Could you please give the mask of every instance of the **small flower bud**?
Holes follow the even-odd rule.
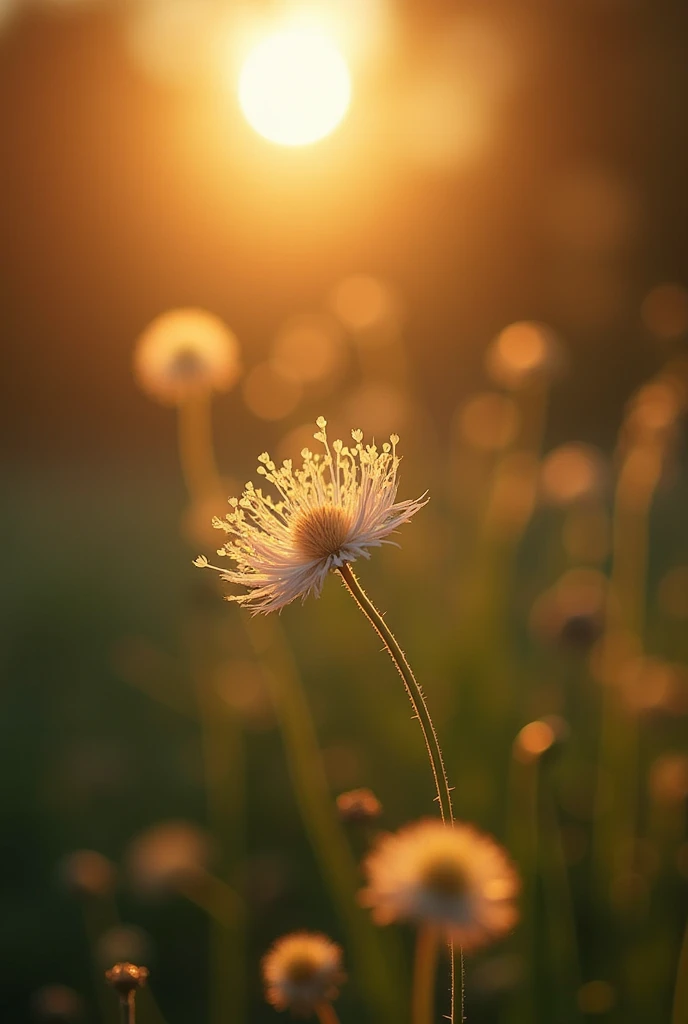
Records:
[[[382,814],[382,805],[373,792],[365,787],[345,792],[338,796],[336,802],[339,817],[343,822],[360,824],[375,820]]]
[[[145,986],[149,973],[146,967],[136,965],[126,962],[116,964],[105,972],[106,979],[119,995],[123,1002],[128,1001],[132,993]]]

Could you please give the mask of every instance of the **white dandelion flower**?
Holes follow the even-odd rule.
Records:
[[[229,499],[233,509],[224,520],[214,519],[214,525],[232,537],[217,553],[231,558],[237,568],[225,570],[213,565],[227,582],[249,588],[248,592],[228,598],[265,613],[283,608],[297,597],[319,596],[328,573],[360,558],[370,558],[369,549],[391,542],[388,535],[410,519],[426,502],[425,497],[397,502],[399,456],[396,451],[398,437],[394,435],[380,447],[364,444],[361,430],[352,430],[353,446],[347,447],[339,439],[329,446],[324,417],[318,418],[315,439],[324,446],[324,453],[313,453],[304,447],[302,468],[295,468],[289,459],[278,468],[267,453],[260,455],[258,471],[277,491],[277,500],[249,481],[241,499]],[[202,568],[210,565],[203,555],[195,563]]]
[[[440,928],[448,938],[467,950],[482,946],[508,932],[518,919],[515,898],[519,888],[518,876],[506,853],[493,839],[467,824],[446,825],[436,820],[428,819],[407,826],[396,833],[382,836],[363,864],[369,885],[360,894],[361,902],[372,909],[374,918],[378,924],[387,924],[397,920],[410,920]]]
[[[323,934],[304,932],[290,933],[277,940],[262,960],[262,972],[265,985],[267,1001],[278,1010],[290,1009],[298,1014],[307,1015],[317,1010],[322,1004],[331,1002],[337,997],[339,988],[345,979],[342,963],[342,949]]]

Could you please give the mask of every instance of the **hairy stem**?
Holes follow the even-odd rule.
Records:
[[[364,590],[349,564],[345,564],[337,569],[346,587],[362,612],[381,639],[401,677],[414,712],[422,731],[432,770],[441,819],[446,824],[452,824],[454,820],[451,793],[439,740],[422,690],[413,673],[404,653],[384,618]],[[455,1021],[456,969],[453,944],[450,944],[451,978],[451,1022]],[[461,984],[461,1020],[463,1020],[463,984]],[[461,953],[461,977],[463,977],[463,957]]]

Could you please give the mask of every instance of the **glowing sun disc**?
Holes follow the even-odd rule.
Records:
[[[287,146],[300,146],[318,141],[333,131],[346,114],[351,99],[351,83],[348,68],[341,54],[325,36],[317,32],[300,29],[292,29],[279,32],[263,40],[250,52],[243,65],[239,80],[239,101],[246,119],[257,132],[270,141]]]

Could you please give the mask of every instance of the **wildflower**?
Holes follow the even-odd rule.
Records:
[[[374,919],[380,924],[406,919],[437,927],[464,949],[475,949],[508,932],[518,919],[514,901],[519,885],[517,874],[504,850],[493,840],[467,824],[446,825],[433,819],[427,819],[405,827],[396,833],[383,836],[363,864],[369,885],[360,894],[361,903],[372,908]]]
[[[179,309],[167,312],[153,320],[140,337],[134,355],[134,372],[140,387],[152,397],[164,404],[177,405],[195,396],[210,392],[229,390],[239,375],[239,347],[236,337],[219,318],[201,309]]]
[[[339,987],[346,978],[342,968],[342,950],[323,934],[304,932],[290,933],[277,940],[262,961],[262,971],[265,984],[267,1001],[278,1010],[291,1009],[298,1014],[307,1015],[315,1011],[319,1004],[330,1002],[337,997]]]
[[[399,457],[396,453],[397,435],[381,446],[363,444],[361,430],[351,431],[355,445],[349,449],[338,439],[330,448],[325,431],[326,419],[319,417],[315,439],[325,447],[324,455],[303,448],[303,467],[296,470],[288,459],[278,469],[267,453],[260,455],[258,471],[278,492],[278,501],[249,482],[241,499],[230,499],[232,510],[224,520],[214,519],[214,525],[232,537],[218,553],[236,562],[236,569],[220,570],[223,580],[249,588],[249,592],[228,598],[265,613],[280,609],[298,597],[319,594],[329,571],[369,555],[368,548],[380,546],[397,527],[411,518],[425,503],[424,498],[396,502]],[[210,565],[203,555],[195,561],[200,568]]]
[[[382,805],[373,792],[369,789],[361,788],[342,793],[337,798],[336,803],[339,816],[342,821],[353,823],[364,823],[374,820],[382,814]]]

